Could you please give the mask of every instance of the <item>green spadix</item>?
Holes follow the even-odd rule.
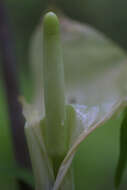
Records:
[[[49,12],[44,16],[43,25],[43,70],[44,92],[45,111],[46,123],[46,144],[49,155],[53,159],[55,163],[60,159],[61,160],[63,159],[66,153],[67,149],[67,135],[65,123],[66,118],[65,111],[65,106],[64,85],[64,71],[63,64],[62,51],[60,39],[60,35],[59,22],[57,17],[53,12]]]

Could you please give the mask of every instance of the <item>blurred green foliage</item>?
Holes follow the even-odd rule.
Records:
[[[15,190],[17,188],[17,184],[16,184],[14,176],[10,176],[2,174],[4,173],[4,168],[12,168],[16,167],[16,164],[14,160],[13,150],[12,143],[11,144],[12,140],[11,137],[10,128],[8,127],[10,123],[9,123],[7,107],[6,98],[3,85],[0,82],[0,189],[10,190],[8,189]]]
[[[36,0],[24,0],[20,1],[12,0],[4,0],[7,7],[12,26],[13,35],[17,44],[16,48],[18,60],[18,63],[27,63],[28,59],[27,54],[29,43],[28,43],[32,32],[39,21],[41,16],[43,12],[54,4],[61,9],[64,13],[73,18],[82,22],[88,23],[103,32],[122,46],[127,48],[127,36],[126,38],[127,28],[126,22],[127,20],[127,12],[126,14],[127,1],[125,0],[77,0],[79,1],[73,0]]]
[[[85,189],[95,190],[102,189],[113,189],[113,178],[115,170],[118,153],[119,129],[122,116],[118,120],[116,119],[105,124],[107,126],[98,129],[81,145],[74,162],[75,167],[75,171],[76,185],[78,188],[78,190]],[[77,0],[56,0],[57,6],[61,8],[67,15],[77,20],[88,23],[92,25],[106,34],[111,38],[117,42],[123,47],[127,48],[127,27],[126,23],[127,19],[127,11],[126,13],[127,1],[125,0]],[[29,71],[28,56],[29,41],[32,33],[39,21],[40,16],[45,9],[49,7],[49,4],[53,4],[53,1],[39,0],[24,0],[20,1],[14,0],[5,0],[11,24],[13,36],[16,44],[16,49],[17,65],[20,71],[24,72],[21,76],[22,91],[30,97],[30,92],[28,88],[29,84],[29,81],[26,85],[26,80],[30,80],[27,78],[26,73]],[[0,84],[0,128],[1,126],[0,135],[1,142],[0,145],[0,167],[4,165],[11,167],[15,165],[13,160],[11,140],[9,125],[7,110],[6,98],[4,90],[3,84]],[[7,190],[14,190],[17,185],[15,183],[14,178],[6,177],[0,175],[0,188]],[[127,181],[124,186],[121,186],[121,190],[125,190]],[[9,183],[7,183],[7,179]]]

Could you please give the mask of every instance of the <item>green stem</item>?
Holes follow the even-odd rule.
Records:
[[[44,100],[45,104],[46,122],[46,143],[48,152],[51,157],[56,168],[58,168],[61,161],[64,157],[66,153],[67,149],[67,134],[65,124],[65,107],[64,86],[64,72],[61,47],[60,39],[60,35],[59,22],[57,16],[52,12],[50,12],[45,15],[43,22],[43,73],[44,79],[43,77],[44,85]]]

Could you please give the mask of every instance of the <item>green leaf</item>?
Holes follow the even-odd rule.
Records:
[[[108,120],[115,114],[126,106],[127,94],[127,66],[126,62],[127,58],[125,52],[114,43],[103,35],[90,27],[86,25],[81,24],[64,17],[60,17],[62,35],[61,35],[63,46],[63,55],[65,71],[66,103],[71,105],[75,111],[76,115],[74,122],[74,127],[70,135],[70,147],[68,152],[60,166],[58,173],[53,186],[53,190],[58,190],[66,177],[67,172],[71,164],[78,147],[83,140],[95,129],[100,126]],[[34,109],[38,111],[38,115],[45,116],[44,105],[43,85],[42,66],[42,62],[43,58],[42,51],[42,31],[39,26],[33,37],[32,41],[30,54],[33,73],[34,73],[35,89],[35,93],[33,99],[33,105]]]
[[[120,152],[119,159],[116,172],[115,181],[115,185],[117,189],[120,186],[124,172],[126,168],[127,160],[127,108],[126,108],[124,113],[124,117],[121,125],[120,134]]]

